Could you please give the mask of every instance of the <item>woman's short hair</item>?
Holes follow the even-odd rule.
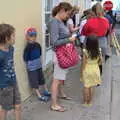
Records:
[[[95,4],[92,8],[93,12],[95,12],[96,16],[101,17],[99,16],[104,16],[104,10],[101,4],[101,2],[100,4],[99,2]]]
[[[64,9],[66,11],[72,10],[73,8],[71,4],[67,2],[63,2],[59,3],[59,5],[54,7],[52,11],[52,16],[55,17],[58,12],[60,12],[61,9]]]

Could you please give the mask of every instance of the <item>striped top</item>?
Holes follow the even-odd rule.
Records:
[[[24,56],[23,56],[25,63],[26,61],[26,66],[28,70],[28,71],[32,71],[42,68],[41,57],[42,54],[40,53],[42,53],[40,44],[36,42],[32,42],[34,43],[27,43],[27,44],[24,51]]]

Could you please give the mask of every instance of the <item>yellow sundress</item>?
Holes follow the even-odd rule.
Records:
[[[89,58],[87,50],[83,49],[83,55],[85,55],[86,59],[87,63],[86,61],[85,69],[83,71],[82,76],[80,80],[81,81],[83,82],[85,88],[86,87],[87,88],[95,86],[99,84],[101,84],[101,80],[99,67],[98,64],[99,58],[93,60]]]

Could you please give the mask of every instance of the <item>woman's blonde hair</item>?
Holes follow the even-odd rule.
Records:
[[[76,14],[76,11],[78,13],[80,8],[77,6],[73,6],[71,14],[71,16],[75,14]]]
[[[92,8],[93,12],[95,12],[96,16],[99,17],[104,16],[104,10],[101,4],[99,2],[95,4]]]
[[[79,11],[81,9],[79,7],[75,5],[75,7],[74,5],[72,10],[75,11]]]

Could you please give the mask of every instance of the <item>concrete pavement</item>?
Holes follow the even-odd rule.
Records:
[[[26,101],[22,104],[22,120],[69,120],[67,119],[72,120],[120,120],[119,108],[120,104],[120,73],[119,75],[120,69],[120,57],[113,55],[104,66],[104,70],[102,78],[102,84],[100,87],[96,87],[95,95],[94,99],[93,106],[88,108],[82,106],[82,85],[79,80],[80,74],[80,66],[77,66],[71,70],[70,71],[67,77],[65,88],[66,93],[73,98],[73,99],[69,101],[61,100],[60,101],[61,104],[68,108],[68,111],[63,113],[61,113],[50,111],[50,106],[51,102],[46,103],[42,103],[34,96],[30,97],[30,99]],[[8,116],[9,120],[13,120],[13,119],[10,114],[10,116]]]
[[[80,76],[80,65],[76,66],[75,68],[71,69],[67,77],[67,80],[65,86],[65,90],[67,94],[73,98],[71,101],[60,100],[60,103],[69,109],[68,110],[68,111],[63,113],[59,113],[51,111],[50,110],[50,106],[51,102],[45,103],[40,102],[36,97],[37,96],[32,96],[22,104],[22,120],[120,120],[120,114],[119,110],[120,106],[120,56],[113,55],[107,63],[105,64],[102,79],[102,84],[100,87],[96,87],[96,89],[94,99],[93,106],[88,108],[83,107],[82,102],[82,91],[83,87],[79,80]],[[13,116],[13,112],[10,112],[8,116],[8,120],[15,120],[15,118]],[[119,26],[117,30],[118,35],[120,35],[119,32]],[[113,48],[113,53],[115,53],[115,51]]]
[[[113,72],[112,76],[112,80],[111,84],[112,82],[111,87],[112,87],[111,90],[111,96],[112,94],[111,99],[112,97],[111,101],[112,105],[111,103],[111,120],[120,120],[119,105],[120,107],[120,57],[116,56],[114,56],[112,60],[112,74]]]

